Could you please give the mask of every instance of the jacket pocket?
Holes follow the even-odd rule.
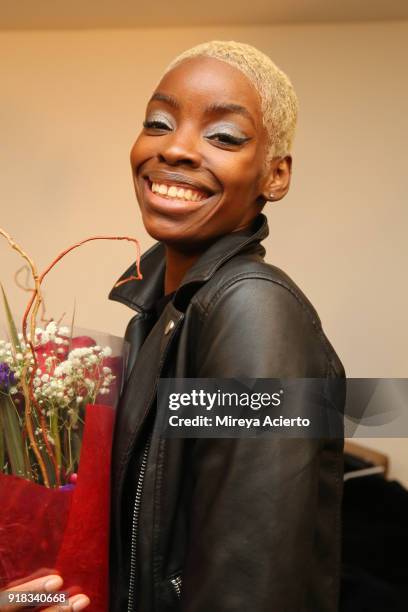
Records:
[[[173,590],[173,591],[179,600],[181,598],[182,588],[182,574],[183,573],[179,572],[169,578],[170,583]]]

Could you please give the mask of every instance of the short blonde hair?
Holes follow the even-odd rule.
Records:
[[[274,62],[266,55],[256,48],[250,45],[233,41],[221,41],[215,40],[200,44],[185,51],[175,58],[167,67],[164,74],[171,70],[184,60],[200,56],[207,56],[226,62],[235,67],[247,76],[259,94],[264,123],[268,136],[269,146],[267,159],[268,163],[274,156],[282,157],[289,154],[292,146],[298,114],[298,100],[291,82],[286,74],[276,66]]]

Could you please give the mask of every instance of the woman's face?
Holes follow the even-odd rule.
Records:
[[[174,247],[189,250],[198,250],[218,237],[244,227],[259,213],[265,201],[266,188],[265,159],[267,151],[267,135],[263,125],[259,96],[250,81],[237,69],[224,62],[209,57],[198,57],[186,60],[165,75],[159,84],[147,106],[144,127],[131,150],[131,161],[136,193],[146,230],[152,237]]]

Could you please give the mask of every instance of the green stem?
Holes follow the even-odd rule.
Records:
[[[71,427],[68,427],[68,444],[69,462],[68,471],[69,473],[72,469],[72,457],[71,438]]]
[[[27,473],[24,457],[23,444],[20,426],[14,403],[10,397],[0,397],[0,410],[2,417],[2,427],[8,458],[10,462],[11,468],[13,474],[22,477],[30,477]]]
[[[0,404],[0,472],[3,472],[5,467],[5,460],[6,458],[4,440],[4,430],[2,420],[2,409]]]
[[[61,471],[61,465],[62,459],[60,438],[58,426],[58,415],[57,408],[53,406],[50,417],[50,424],[51,434],[53,438],[57,464],[59,473]]]
[[[29,439],[25,438],[24,443],[24,457],[26,472],[28,475],[28,477],[31,481],[34,480],[34,477],[31,465],[30,458],[28,440]]]

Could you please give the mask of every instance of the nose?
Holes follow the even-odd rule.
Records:
[[[194,168],[199,167],[201,162],[201,155],[199,149],[199,140],[195,133],[194,129],[190,126],[186,125],[185,127],[176,129],[161,140],[161,147],[158,154],[159,160],[169,165],[187,165]]]

